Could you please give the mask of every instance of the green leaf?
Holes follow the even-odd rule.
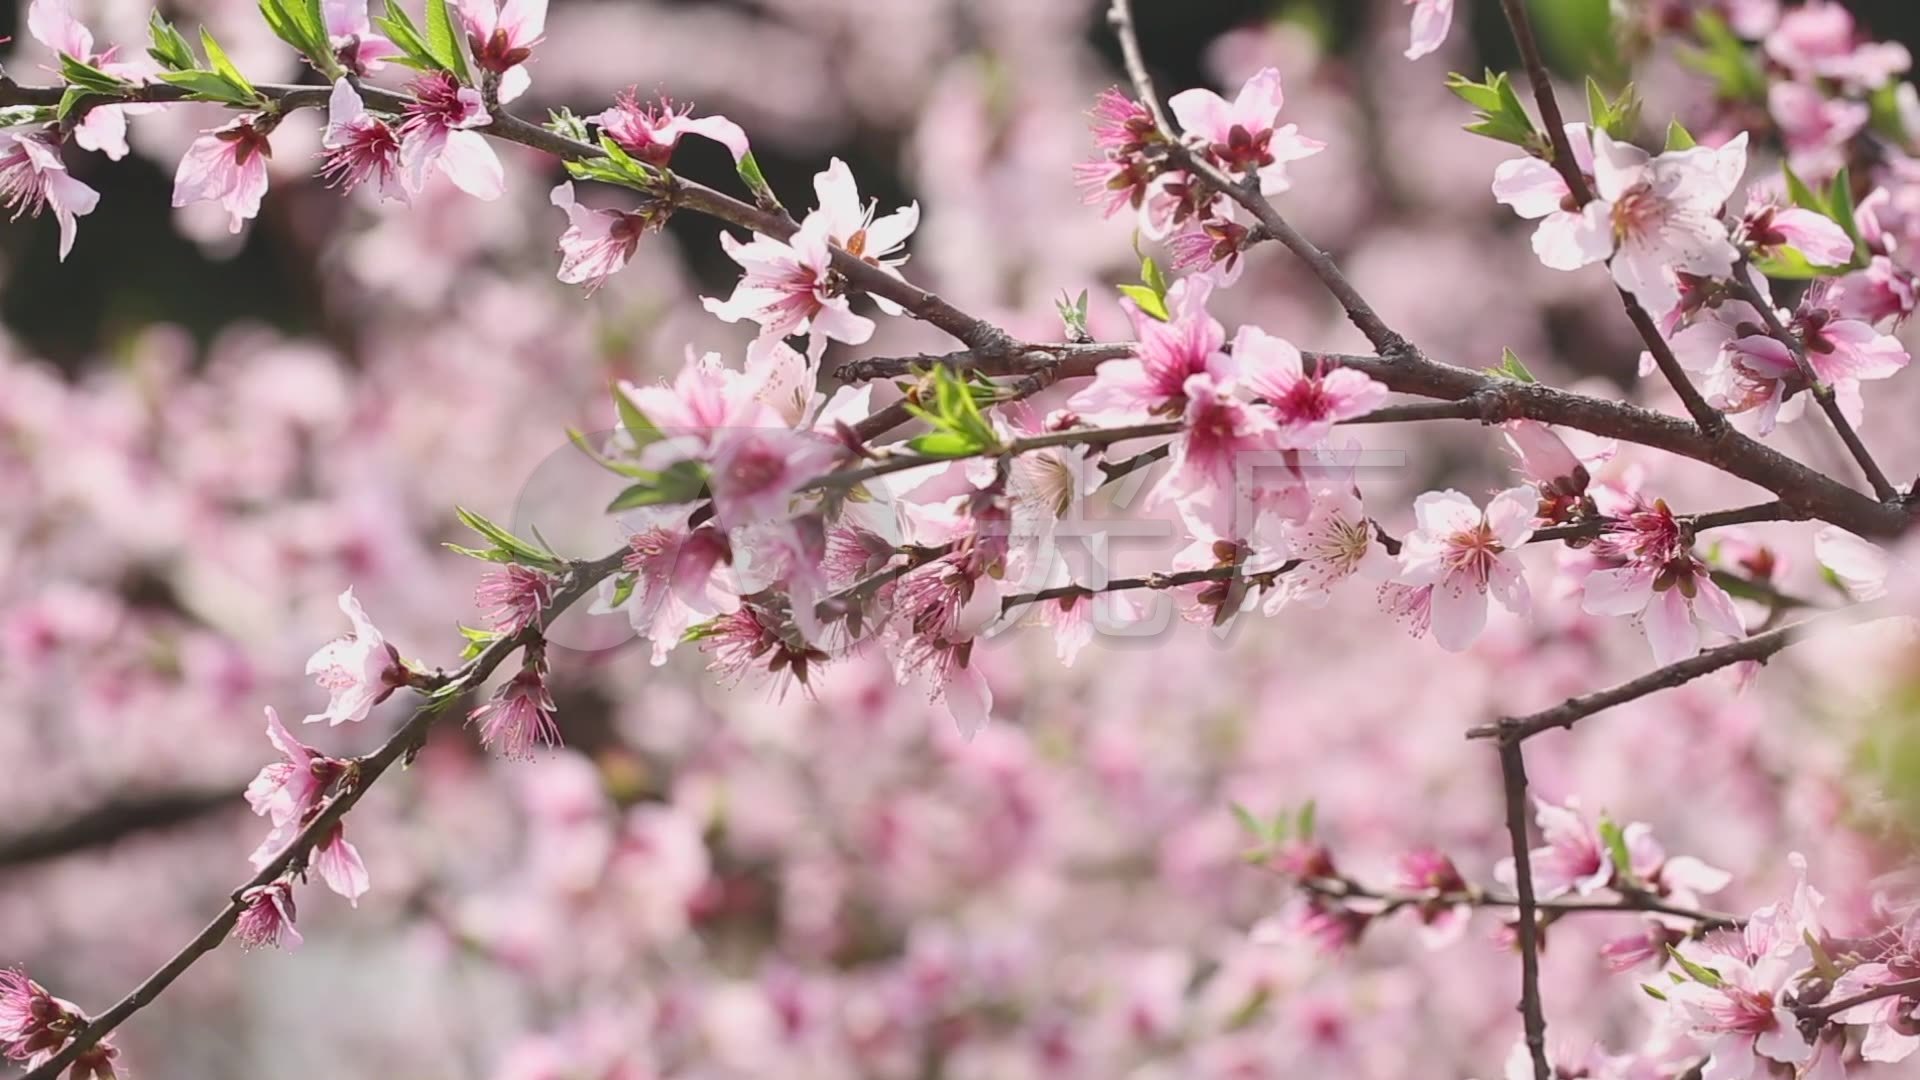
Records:
[[[467,643],[460,657],[461,660],[470,660],[477,656],[502,636],[496,631],[459,625],[458,631]]]
[[[1247,1028],[1259,1020],[1273,1001],[1274,993],[1269,986],[1261,985],[1256,987],[1246,1000],[1226,1021],[1225,1028],[1229,1031],[1237,1031]]]
[[[1537,379],[1510,348],[1503,348],[1501,364],[1484,369],[1485,373],[1496,377],[1529,384],[1536,383]]]
[[[446,69],[454,73],[463,84],[471,81],[447,0],[426,0],[426,33],[425,42],[428,53]]]
[[[1164,311],[1164,300],[1168,291],[1168,283],[1153,258],[1143,258],[1141,272],[1142,281],[1159,298],[1163,301],[1162,307]]]
[[[230,84],[243,99],[258,98],[257,93],[252,85],[230,60],[209,31],[203,27],[200,33],[202,46],[214,73]]]
[[[492,543],[496,549],[508,555],[512,561],[545,568],[557,568],[560,562],[552,552],[537,548],[481,515],[460,507],[456,507],[456,514],[463,524]]]
[[[236,86],[221,76],[211,71],[179,71],[175,72],[162,72],[159,77],[166,82],[186,89],[193,98],[239,106],[257,105],[259,99],[251,93]]]
[[[116,93],[131,85],[125,81],[98,68],[63,53],[60,57],[62,78],[70,86],[99,92]]]
[[[1317,815],[1317,803],[1313,800],[1309,800],[1300,808],[1295,821],[1295,833],[1302,841],[1311,841],[1314,837]]]
[[[1598,832],[1612,862],[1616,882],[1622,887],[1633,888],[1637,883],[1631,865],[1631,856],[1625,840],[1623,830],[1608,817],[1602,816],[1598,826]]]
[[[633,479],[652,479],[655,473],[634,463],[606,456],[590,443],[585,433],[568,426],[566,431],[570,441],[584,454],[595,463],[613,473]]]
[[[1076,298],[1069,298],[1064,292],[1056,302],[1056,309],[1062,321],[1067,337],[1072,340],[1085,340],[1090,338],[1087,322],[1089,295],[1088,290],[1083,290]]]
[[[288,14],[299,22],[303,29],[314,41],[330,51],[330,42],[321,0],[286,0],[285,5]]]
[[[55,111],[56,118],[64,120],[90,92],[80,87],[68,87],[63,93]]]
[[[1597,74],[1606,79],[1617,77],[1622,66],[1617,43],[1619,37],[1614,28],[1612,6],[1608,0],[1533,0],[1529,4],[1538,37],[1551,67],[1574,75]]]
[[[1476,109],[1475,119],[1464,127],[1468,132],[1520,146],[1543,156],[1549,153],[1549,142],[1538,132],[1515,92],[1507,75],[1490,71],[1485,72],[1485,81],[1476,83],[1457,73],[1449,74],[1447,88]]]
[[[1589,113],[1591,125],[1617,139],[1628,140],[1638,126],[1641,104],[1635,88],[1631,83],[1627,84],[1616,98],[1609,99],[1597,81],[1589,76],[1586,85]]]
[[[1236,801],[1229,803],[1229,808],[1239,826],[1257,840],[1266,840],[1266,830],[1257,817]]]
[[[1664,1002],[1668,1001],[1667,995],[1662,991],[1653,985],[1643,983],[1640,988],[1649,996],[1659,1001]]]
[[[1718,96],[1726,101],[1765,103],[1769,83],[1756,58],[1757,50],[1749,49],[1721,18],[1709,12],[1701,11],[1694,15],[1694,32],[1703,44],[1698,48],[1682,49],[1679,54],[1682,62],[1714,79]]]
[[[149,55],[166,69],[176,71],[193,69],[199,65],[186,39],[156,11],[151,16],[149,24],[150,43]]]
[[[1829,208],[1825,200],[1817,194],[1787,165],[1782,166],[1789,197],[1793,205],[1823,214],[1829,214]]]
[[[649,506],[684,503],[698,498],[706,483],[705,468],[696,462],[682,461],[654,475],[654,479],[634,484],[623,491],[608,505],[605,512],[612,513]]]
[[[1676,118],[1670,121],[1667,129],[1664,149],[1669,152],[1687,150],[1696,146],[1697,142],[1687,129]]]
[[[1911,143],[1901,113],[1898,88],[1901,84],[1899,80],[1890,80],[1887,84],[1872,93],[1869,98],[1870,112],[1870,126],[1873,131],[1904,149],[1911,149]]]
[[[1142,312],[1155,319],[1163,322],[1169,320],[1169,314],[1160,296],[1149,287],[1144,285],[1123,284],[1117,287],[1120,292],[1135,303]]]
[[[428,48],[422,33],[403,8],[394,0],[389,0],[386,16],[372,20],[385,35],[405,55],[401,62],[421,70],[439,70],[443,67]]]
[[[619,420],[638,446],[645,446],[663,438],[662,433],[639,409],[619,387],[614,386],[612,395]]]
[[[515,561],[510,554],[495,548],[480,549],[467,547],[443,541],[442,547],[461,555],[478,560],[499,563],[510,563]]]
[[[1754,259],[1754,267],[1766,276],[1778,280],[1809,280],[1825,276],[1836,276],[1848,272],[1849,267],[1819,267],[1814,265],[1798,250],[1787,247],[1779,247],[1774,256]]]
[[[1667,951],[1670,958],[1694,981],[1712,987],[1717,987],[1723,984],[1723,980],[1717,971],[1689,960],[1679,953],[1673,946],[1669,945]]]
[[[915,452],[929,457],[948,458],[968,457],[980,453],[985,447],[975,439],[956,431],[943,430],[920,434],[908,441],[908,446]]]
[[[1826,198],[1829,215],[1853,241],[1855,246],[1855,261],[1863,265],[1870,257],[1857,223],[1849,167],[1841,166],[1829,187]]]
[[[736,173],[754,197],[756,202],[762,205],[779,205],[778,200],[764,176],[753,154],[750,149],[741,158],[736,167]]]
[[[610,607],[617,608],[626,603],[633,593],[637,584],[637,575],[632,573],[618,574],[614,579],[614,587],[609,605]]]

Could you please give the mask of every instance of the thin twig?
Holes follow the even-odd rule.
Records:
[[[1455,890],[1394,891],[1371,888],[1349,878],[1297,878],[1299,886],[1318,895],[1335,900],[1365,900],[1383,905],[1382,913],[1429,905],[1445,907],[1465,906],[1477,908],[1518,908],[1520,897],[1490,893],[1478,888]],[[1576,900],[1535,900],[1534,910],[1553,916],[1577,914],[1662,914],[1693,921],[1701,931],[1739,927],[1743,921],[1729,914],[1684,907],[1669,903],[1650,893],[1636,890],[1621,893],[1614,899]]]
[[[1789,625],[1713,648],[1604,690],[1571,698],[1557,706],[1521,717],[1512,717],[1468,730],[1468,739],[1496,738],[1511,745],[1553,728],[1568,728],[1586,717],[1663,690],[1677,687],[1730,665],[1748,660],[1763,661],[1804,637],[1812,629],[1832,624],[1841,613],[1858,613],[1859,608],[1844,608],[1819,614]]]
[[[247,890],[268,884],[287,873],[303,871],[310,853],[384,773],[419,750],[431,726],[461,692],[483,681],[506,657],[538,637],[538,628],[530,627],[522,633],[496,639],[475,658],[456,670],[423,677],[411,685],[430,696],[398,730],[372,754],[351,760],[346,784],[327,802],[286,849],[233,892],[226,907],[191,940],[142,983],[105,1012],[90,1020],[82,1031],[44,1063],[28,1071],[21,1080],[52,1080],[67,1066],[164,992],[176,979],[225,940],[248,905],[243,899]],[[590,591],[598,582],[619,569],[626,553],[625,548],[600,559],[572,564],[546,610],[542,626]]]
[[[1795,1011],[1802,1022],[1817,1025],[1823,1024],[1839,1014],[1857,1006],[1896,996],[1911,996],[1920,997],[1920,977],[1882,984],[1845,998],[1798,1007]]]
[[[1551,79],[1531,26],[1526,0],[1501,0],[1501,5],[1522,58],[1552,150],[1552,164],[1568,186],[1576,208],[1592,201],[1593,193],[1574,156]],[[1657,365],[1703,433],[1714,436],[1730,428],[1722,414],[1708,404],[1688,376],[1652,318],[1634,296],[1620,288],[1619,294],[1629,317]]]
[[[1170,159],[1249,211],[1267,232],[1303,260],[1342,307],[1351,322],[1365,335],[1382,357],[1394,358],[1408,351],[1408,342],[1385,324],[1345,276],[1333,258],[1290,225],[1259,191],[1257,178],[1250,175],[1244,185],[1187,147],[1165,114],[1143,58],[1129,0],[1113,0],[1107,16],[1121,44],[1124,65],[1134,89],[1165,141]]]
[[[1537,921],[1538,907],[1533,887],[1527,826],[1527,783],[1521,745],[1517,742],[1504,742],[1499,747],[1508,833],[1513,854],[1516,892],[1517,932],[1522,962],[1522,984],[1519,1010],[1522,1014],[1526,1043],[1533,1063],[1535,1080],[1551,1080],[1551,1071],[1546,1052],[1544,1011],[1539,988],[1539,929]]]
[[[1831,386],[1819,378],[1807,358],[1804,343],[1788,331],[1780,321],[1772,305],[1762,296],[1749,279],[1750,265],[1743,259],[1734,269],[1733,284],[1736,294],[1759,312],[1769,336],[1787,348],[1800,375],[1879,499],[1889,501],[1897,499],[1899,494],[1868,450],[1857,431],[1841,410]]]
[[[1228,581],[1233,582],[1242,581],[1265,588],[1271,587],[1281,576],[1298,565],[1298,560],[1290,560],[1270,570],[1250,573],[1240,564],[1175,572],[1155,573],[1137,577],[1114,579],[1100,586],[1073,584],[1051,587],[1031,592],[1006,595],[1001,602],[1001,612],[1005,613],[1021,606],[1053,600],[1087,597],[1103,593],[1136,590],[1165,590],[1189,585]]]
[[[109,846],[141,833],[163,831],[225,811],[235,810],[244,787],[233,786],[200,790],[183,790],[116,797],[58,822],[12,834],[0,840],[0,868],[59,857],[76,851]]]

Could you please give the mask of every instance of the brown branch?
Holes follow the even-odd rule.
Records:
[[[1113,0],[1107,16],[1121,44],[1124,65],[1134,89],[1166,142],[1170,159],[1249,211],[1268,235],[1279,241],[1302,260],[1340,304],[1349,318],[1383,357],[1396,357],[1410,349],[1407,341],[1385,324],[1353,286],[1332,258],[1289,224],[1259,192],[1257,177],[1250,174],[1243,185],[1186,146],[1163,110],[1144,61],[1132,15],[1130,0]]]
[[[1502,9],[1510,26],[1536,99],[1552,150],[1552,164],[1565,181],[1577,204],[1583,205],[1592,200],[1592,191],[1580,170],[1565,129],[1566,125],[1552,88],[1551,78],[1531,26],[1525,0],[1501,0]]]
[[[1572,150],[1550,77],[1531,26],[1525,0],[1501,0],[1501,5],[1522,58],[1552,150],[1551,164],[1566,182],[1576,207],[1589,203],[1594,196]],[[1711,436],[1728,428],[1725,417],[1709,405],[1694,385],[1653,320],[1636,298],[1622,289],[1618,291],[1627,314],[1657,365],[1701,430]]]
[[[985,376],[1025,375],[1067,362],[1097,362],[1133,356],[1135,342],[1097,343],[1028,344],[1011,353],[993,355],[970,349],[940,354],[921,354],[893,357],[871,357],[843,362],[833,373],[837,381],[852,383],[904,376],[935,367],[944,367],[961,374],[976,373]]]
[[[1164,421],[1109,428],[1086,428],[1040,434],[1013,440],[997,447],[984,448],[979,454],[965,456],[1010,456],[1053,447],[1074,445],[1101,446],[1128,440],[1178,434],[1184,427],[1182,421]],[[881,475],[959,460],[955,457],[922,454],[911,450],[881,454],[873,463],[827,474],[803,485],[803,489],[837,489],[848,488]]]
[[[1439,362],[1410,347],[1409,351],[1394,359],[1302,350],[1304,362],[1363,371],[1395,392],[1444,401],[1472,402],[1479,420],[1491,424],[1522,417],[1618,439],[1700,461],[1774,493],[1782,509],[1774,517],[1784,520],[1817,518],[1867,536],[1898,537],[1912,521],[1912,510],[1899,504],[1881,503],[1727,426],[1714,435],[1683,419],[1630,404],[1503,378]],[[1095,375],[1099,362],[1089,353],[1062,361],[1041,373],[1058,380]],[[1110,470],[1110,478],[1124,473]]]
[[[912,315],[939,328],[983,355],[996,356],[1015,353],[1018,344],[1000,328],[958,309],[944,299],[837,247],[832,250],[833,266],[854,288],[894,301]],[[785,240],[798,230],[788,215],[760,208],[674,174],[666,174],[670,206],[714,217],[737,226]],[[587,161],[606,157],[601,147],[573,139],[496,109],[491,123],[477,130],[497,138],[537,149],[566,161]],[[280,110],[326,107],[331,87],[254,84],[263,97]],[[169,84],[134,85],[116,94],[90,94],[78,107],[103,102],[173,103],[188,99],[186,90]],[[64,87],[22,87],[9,80],[0,80],[0,106],[20,105],[57,106],[64,92]],[[359,92],[371,108],[398,114],[414,101],[408,94],[362,85]]]
[[[1249,574],[1242,565],[1234,565],[1183,571],[1151,574],[1137,577],[1114,579],[1101,586],[1070,584],[1002,597],[1001,610],[1003,614],[1018,607],[1050,600],[1078,598],[1119,591],[1140,590],[1161,591],[1188,585],[1228,581],[1243,581],[1266,588],[1270,587],[1284,574],[1298,565],[1298,560],[1290,560],[1271,570]]]
[[[1524,716],[1503,718],[1495,723],[1474,727],[1466,733],[1470,739],[1496,738],[1506,744],[1514,744],[1553,728],[1569,728],[1581,719],[1662,690],[1674,688],[1735,663],[1749,660],[1763,661],[1804,637],[1817,624],[1829,624],[1842,612],[1857,612],[1858,608],[1845,608],[1809,617],[1798,622],[1705,651],[1604,690],[1571,698],[1557,706]]]
[[[1679,516],[1677,520],[1682,528],[1696,532],[1724,527],[1763,522],[1804,520],[1804,515],[1777,500],[1732,509]],[[1530,541],[1592,539],[1618,525],[1614,519],[1602,517],[1569,525],[1553,526],[1535,530]]]
[[[346,784],[330,799],[283,852],[232,892],[227,906],[187,944],[142,983],[105,1012],[90,1020],[84,1029],[51,1058],[26,1073],[22,1080],[52,1080],[68,1065],[152,1001],[202,957],[223,943],[248,905],[241,899],[247,890],[270,883],[288,872],[304,872],[309,854],[379,778],[394,765],[411,759],[425,740],[430,727],[460,693],[484,680],[507,656],[539,637],[537,628],[530,627],[522,633],[497,639],[463,667],[419,679],[413,687],[432,696],[384,743],[371,754],[351,760]],[[572,605],[603,579],[619,569],[627,552],[623,549],[600,559],[572,564],[546,610],[542,624]]]
[[[152,793],[118,797],[57,822],[0,839],[0,868],[36,862],[94,848],[106,847],[142,833],[163,831],[221,812],[235,809],[244,787],[229,787]]]
[[[1503,742],[1499,747],[1507,825],[1515,869],[1517,932],[1522,961],[1522,984],[1519,1010],[1522,1014],[1526,1043],[1533,1063],[1535,1080],[1551,1080],[1551,1071],[1546,1052],[1544,1011],[1539,988],[1539,927],[1537,921],[1538,908],[1531,877],[1531,860],[1527,826],[1527,783],[1521,745],[1517,742]]]
[[[1733,284],[1736,294],[1759,312],[1769,336],[1786,347],[1794,361],[1798,374],[1807,382],[1809,389],[1880,500],[1889,501],[1897,499],[1899,494],[1875,460],[1851,423],[1840,410],[1832,388],[1818,377],[1805,355],[1805,344],[1782,325],[1771,303],[1762,296],[1749,279],[1750,267],[1744,259],[1734,269]]]
[[[1299,887],[1331,900],[1365,900],[1383,905],[1382,915],[1405,908],[1429,905],[1486,908],[1518,908],[1520,898],[1495,894],[1476,888],[1457,890],[1394,891],[1371,888],[1348,877],[1296,879]],[[1535,900],[1534,909],[1551,916],[1598,913],[1625,914],[1663,914],[1696,922],[1698,932],[1743,926],[1743,921],[1736,916],[1673,905],[1644,890],[1621,891],[1617,898],[1597,900]]]
[[[1796,1014],[1803,1024],[1823,1025],[1835,1016],[1852,1008],[1890,997],[1903,996],[1920,997],[1920,978],[1912,978],[1883,984],[1842,999],[1795,1007]]]

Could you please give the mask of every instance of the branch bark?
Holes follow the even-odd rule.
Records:
[[[1530,850],[1527,831],[1527,781],[1521,747],[1518,742],[1504,742],[1499,748],[1508,832],[1515,865],[1517,931],[1522,961],[1522,983],[1519,1010],[1522,1014],[1525,1037],[1536,1080],[1552,1080],[1545,1044],[1545,1016],[1539,988],[1539,929],[1537,921],[1538,908],[1531,877]]]

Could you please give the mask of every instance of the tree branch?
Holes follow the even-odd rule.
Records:
[[[169,829],[220,812],[235,809],[244,787],[163,792],[120,797],[85,810],[67,819],[0,839],[0,868],[36,862],[91,848],[104,847],[145,832]]]
[[[224,941],[246,908],[242,898],[247,890],[270,883],[290,871],[304,871],[309,854],[379,778],[395,764],[408,761],[424,742],[430,727],[460,693],[480,683],[508,656],[540,636],[533,626],[518,634],[497,639],[463,667],[420,679],[413,687],[432,696],[384,743],[370,755],[350,760],[349,779],[281,854],[233,891],[225,908],[185,946],[118,1003],[88,1022],[85,1028],[52,1057],[26,1073],[22,1080],[53,1080],[68,1065],[164,992],[176,979]],[[600,559],[572,564],[545,611],[541,626],[577,601],[600,581],[620,569],[626,553],[624,548]]]
[[[1468,730],[1468,739],[1498,738],[1502,743],[1515,744],[1552,728],[1569,728],[1581,719],[1654,693],[1679,686],[1730,665],[1747,660],[1763,661],[1799,640],[1819,625],[1829,625],[1842,613],[1857,612],[1858,608],[1845,608],[1816,615],[1779,628],[1702,652],[1604,690],[1572,698],[1554,707],[1520,717],[1510,717]]]
[[[1552,150],[1552,165],[1565,181],[1577,207],[1586,205],[1594,196],[1572,150],[1550,77],[1531,26],[1525,0],[1501,0],[1501,5],[1522,58]],[[1623,289],[1617,289],[1626,311],[1656,364],[1702,432],[1712,436],[1728,429],[1725,417],[1709,405],[1692,382],[1655,323],[1636,298]]]
[[[1809,389],[1880,500],[1885,501],[1897,500],[1899,493],[1881,469],[1850,422],[1840,410],[1831,386],[1825,383],[1812,368],[1805,354],[1805,345],[1782,325],[1771,303],[1759,293],[1748,276],[1752,271],[1744,257],[1734,268],[1733,283],[1736,294],[1759,312],[1769,335],[1788,349],[1799,375],[1807,382]]]
[[[1527,823],[1527,781],[1521,747],[1518,742],[1503,742],[1499,748],[1508,832],[1515,865],[1517,932],[1522,961],[1522,984],[1519,1010],[1522,1014],[1526,1043],[1533,1063],[1535,1080],[1552,1080],[1545,1045],[1545,1016],[1539,988],[1539,928],[1537,922],[1537,904],[1532,883]]]
[[[1386,325],[1344,275],[1333,258],[1292,227],[1259,191],[1257,177],[1250,175],[1246,184],[1239,183],[1185,145],[1163,110],[1144,61],[1132,15],[1130,0],[1113,0],[1107,16],[1121,44],[1124,65],[1136,93],[1168,145],[1169,158],[1250,212],[1269,236],[1277,240],[1299,257],[1338,301],[1353,324],[1364,334],[1382,357],[1395,358],[1410,349],[1406,340]]]
[[[1398,891],[1373,889],[1347,877],[1296,879],[1301,888],[1331,900],[1364,900],[1383,904],[1383,914],[1406,908],[1430,905],[1487,908],[1519,908],[1521,899],[1487,892],[1478,888],[1450,891]],[[1627,891],[1610,900],[1535,900],[1534,910],[1551,915],[1602,913],[1620,914],[1643,913],[1663,914],[1696,922],[1698,931],[1739,927],[1743,921],[1727,914],[1682,907],[1668,903],[1646,891]]]

